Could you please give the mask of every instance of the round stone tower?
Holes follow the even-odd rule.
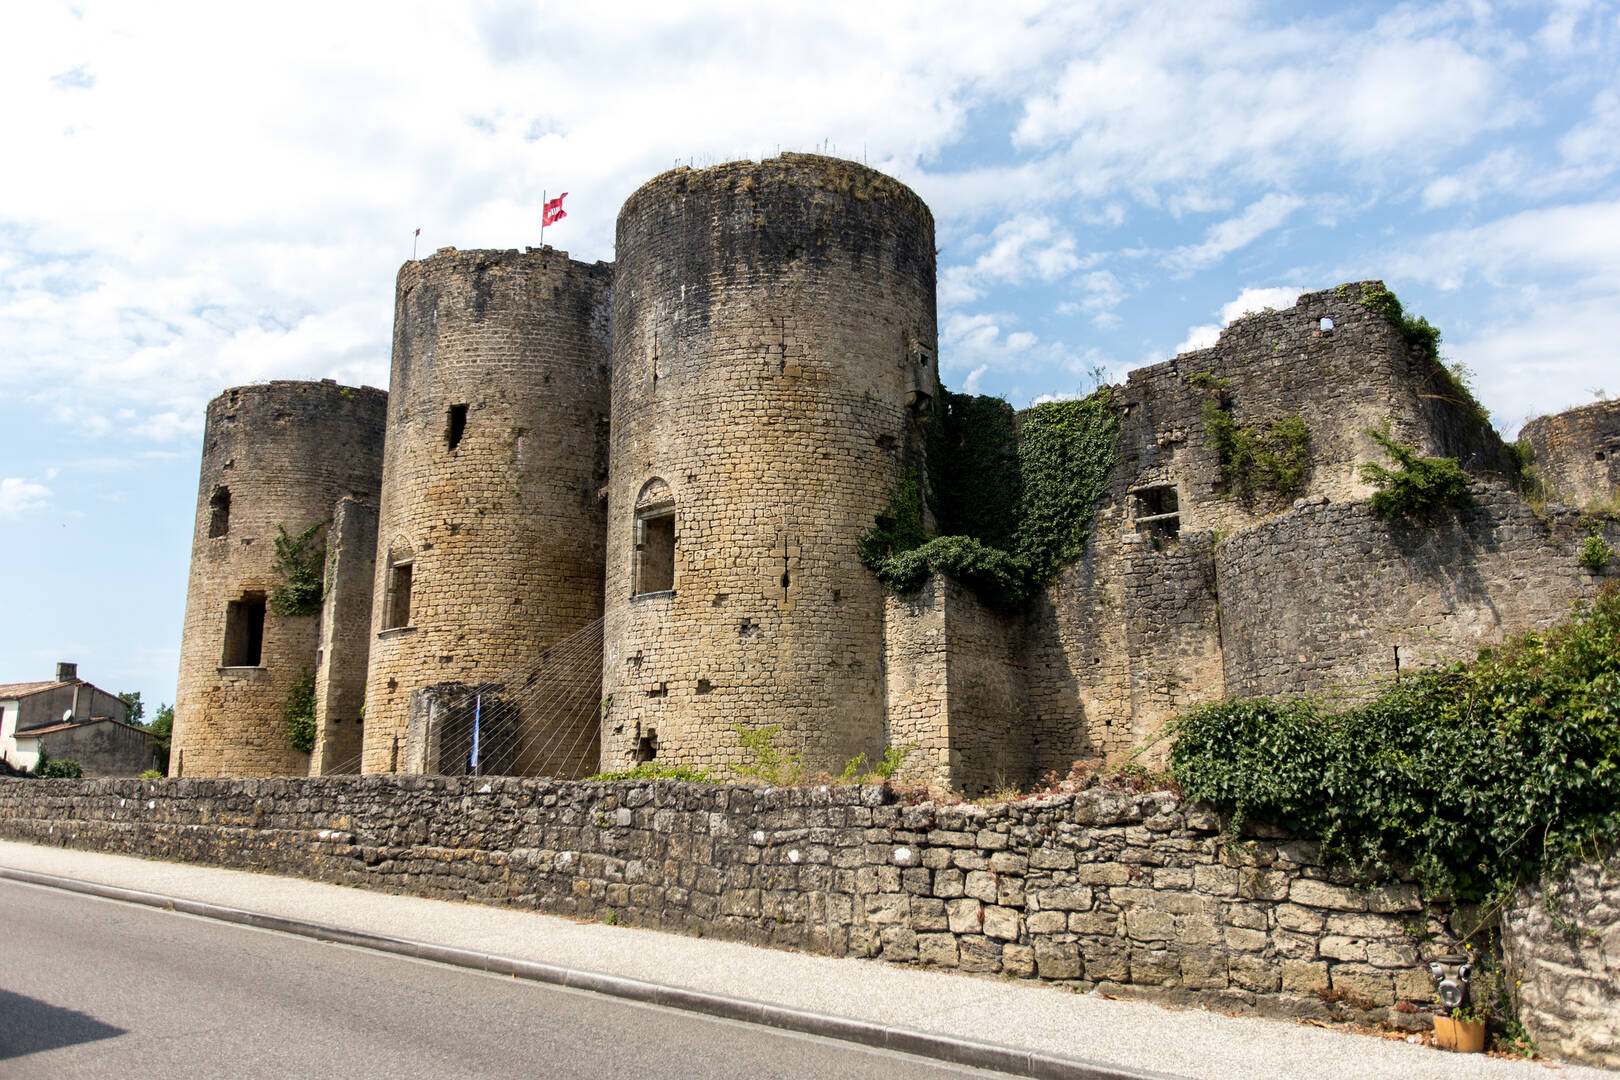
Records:
[[[208,404],[172,738],[171,774],[190,777],[300,775],[309,772],[309,754],[295,750],[286,738],[284,716],[290,691],[316,669],[320,618],[307,602],[300,613],[277,612],[277,593],[288,581],[276,564],[278,528],[292,538],[319,524],[308,551],[317,560],[337,502],[346,497],[376,507],[381,473],[386,394],[376,388],[349,388],[324,379],[320,383],[279,381],[227,390]]]
[[[746,762],[735,728],[780,726],[776,747],[804,755],[805,764],[835,767],[856,753],[875,754],[884,743],[883,588],[857,558],[856,543],[912,469],[922,472],[916,424],[937,388],[933,221],[923,201],[898,182],[854,162],[788,153],[775,159],[664,173],[630,196],[618,218],[604,651],[602,761],[607,770],[650,758],[703,765]]]
[[[601,617],[612,288],[612,267],[571,262],[564,252],[544,248],[525,252],[445,250],[402,267],[397,280],[393,354],[362,770],[454,772],[469,769],[474,701],[481,728],[481,771],[508,774],[582,775],[595,770],[600,646],[595,623]]]

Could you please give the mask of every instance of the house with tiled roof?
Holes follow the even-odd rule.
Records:
[[[33,769],[43,748],[50,758],[79,760],[86,776],[136,775],[152,765],[153,756],[147,731],[128,722],[128,705],[118,696],[78,678],[75,663],[59,663],[55,680],[0,684],[0,757],[15,768]]]

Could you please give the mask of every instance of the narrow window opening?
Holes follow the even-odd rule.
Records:
[[[454,404],[449,407],[447,418],[446,441],[447,449],[454,451],[462,440],[466,427],[468,406],[464,404]]]
[[[399,561],[390,566],[387,591],[385,629],[392,629],[407,626],[410,621],[413,568],[411,561]]]
[[[1321,317],[1319,324],[1319,330],[1323,332],[1334,330],[1334,323],[1331,317]]]
[[[222,486],[216,488],[210,500],[211,518],[210,516],[209,538],[217,538],[226,536],[229,528],[231,497],[228,487]]]
[[[642,735],[638,740],[634,760],[638,763],[654,760],[657,755],[657,731],[649,729],[646,734]]]
[[[228,667],[261,667],[266,599],[264,593],[245,593],[241,599],[227,603],[226,626],[222,665]]]
[[[669,590],[673,588],[674,555],[676,540],[674,512],[668,512],[655,517],[645,517],[640,522],[642,535],[638,550],[637,592],[642,593]]]
[[[1595,452],[1594,460],[1600,462],[1606,460],[1606,453],[1600,450]]]
[[[1156,538],[1173,539],[1179,535],[1179,500],[1175,487],[1169,485],[1140,489],[1134,493],[1134,523],[1139,534]]]

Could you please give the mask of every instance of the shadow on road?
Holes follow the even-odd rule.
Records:
[[[111,1038],[124,1034],[125,1030],[102,1022],[88,1015],[0,989],[0,1060]]]

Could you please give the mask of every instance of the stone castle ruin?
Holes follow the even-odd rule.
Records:
[[[948,393],[938,384],[933,218],[921,199],[896,181],[850,161],[789,153],[775,159],[664,173],[634,193],[619,214],[616,263],[582,264],[555,250],[438,252],[399,271],[390,391],[282,381],[227,390],[208,409],[170,767],[182,776],[422,772],[579,776],[649,760],[712,767],[749,761],[736,729],[778,728],[776,745],[821,768],[906,745],[909,774],[970,793],[1068,770],[1073,760],[1148,751],[1168,718],[1196,703],[1253,695],[1350,693],[1558,619],[1614,567],[1582,565],[1588,535],[1620,547],[1617,520],[1561,505],[1614,500],[1620,481],[1620,404],[1605,401],[1525,426],[1548,504],[1520,496],[1522,465],[1376,281],[1347,284],[1233,323],[1215,345],[1139,371],[1085,405],[1106,423],[1091,469],[1094,502],[1066,502],[1065,558],[1012,600],[943,570],[896,592],[872,571],[862,538],[916,492],[922,529],[959,525],[990,547],[1043,518],[1043,489],[1018,473],[1046,413]],[[1471,477],[1469,506],[1421,518],[1376,513],[1361,465],[1389,461],[1376,433],[1425,457],[1455,458]],[[321,588],[288,603],[289,541],[312,541]],[[292,710],[314,729],[307,752],[286,737]]]

